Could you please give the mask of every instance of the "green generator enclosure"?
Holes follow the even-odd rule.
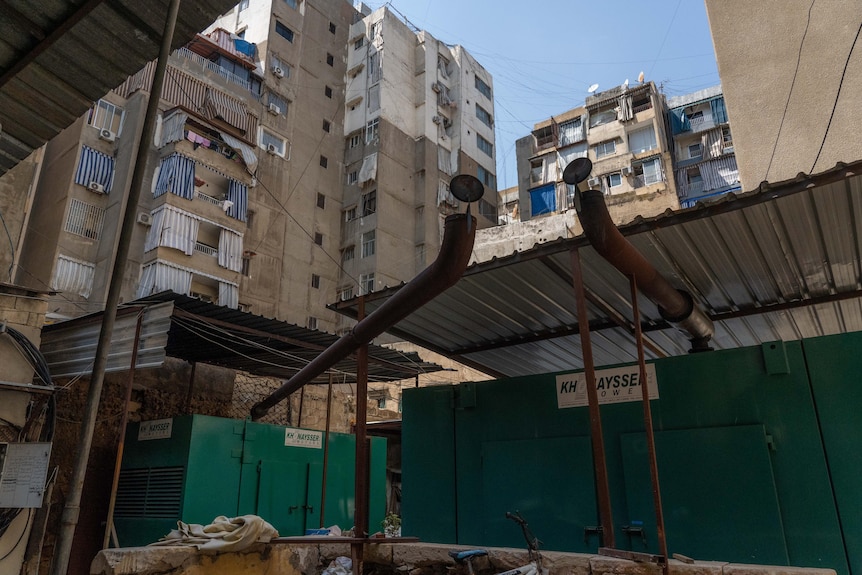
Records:
[[[323,459],[326,434],[320,431],[199,415],[188,416],[130,424],[127,433],[115,508],[114,521],[120,545],[125,547],[149,544],[166,535],[181,520],[187,523],[209,524],[216,516],[259,515],[275,527],[281,536],[303,535],[309,529],[335,525],[347,529],[353,526],[355,467],[355,439],[353,435],[329,433],[325,507],[322,523]],[[385,516],[386,472],[386,439],[370,438],[370,488],[369,529],[373,532]]]
[[[830,568],[842,575],[862,575],[862,352],[862,332],[666,358],[649,363],[658,396],[650,400],[668,551],[701,560]],[[602,545],[584,379],[573,371],[440,387],[408,389],[404,392],[402,444],[403,531],[427,541],[478,546],[524,546],[518,527],[504,518],[507,511],[520,511],[546,549],[593,553]],[[659,553],[652,491],[637,366],[626,365],[597,370],[597,394],[610,399],[600,405],[616,548],[640,552]],[[583,391],[584,403],[573,403],[574,391]],[[611,398],[629,396],[630,402]]]

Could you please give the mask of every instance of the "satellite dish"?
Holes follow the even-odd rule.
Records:
[[[639,83],[643,83],[645,78],[644,73],[645,72],[641,71],[638,77],[638,81]]]
[[[588,89],[588,93],[593,93],[598,89],[599,85],[600,84],[594,83]]]
[[[592,162],[586,158],[576,158],[565,167],[563,174],[563,180],[568,184],[575,185],[588,178],[589,175],[592,169]]]
[[[627,77],[623,85],[624,90],[625,89],[627,89],[629,85],[629,80]]]
[[[466,174],[463,174],[453,177],[450,183],[450,191],[458,200],[469,203],[474,202],[481,198],[484,193],[484,187],[480,181],[474,176]]]

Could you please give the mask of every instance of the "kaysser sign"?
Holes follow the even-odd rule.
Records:
[[[292,428],[285,429],[285,446],[302,447],[306,448],[321,449],[323,445],[323,432]]]
[[[643,400],[639,372],[639,366],[633,366],[596,370],[596,390],[599,404],[630,402]],[[574,407],[587,406],[588,402],[585,372],[560,375],[556,376],[556,386],[558,405],[558,409]],[[654,364],[646,364],[647,385],[650,399],[655,399],[659,397]]]

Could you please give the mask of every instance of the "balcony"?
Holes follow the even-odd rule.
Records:
[[[651,174],[647,175],[641,174],[633,177],[632,182],[632,188],[637,189],[642,188],[651,185],[663,182],[663,180],[660,174]]]
[[[648,110],[652,108],[652,103],[653,102],[649,101],[645,103],[634,107],[632,111],[634,115],[635,114]]]
[[[183,59],[193,62],[203,69],[211,71],[220,76],[229,82],[238,85],[251,92],[251,83],[246,79],[244,79],[220,66],[216,63],[209,60],[200,55],[193,52],[182,46],[175,51],[175,55]]]
[[[211,257],[218,257],[218,248],[200,242],[196,242],[194,247],[194,251]]]
[[[713,117],[711,113],[703,113],[703,115],[691,118],[690,121],[691,129],[692,133],[699,133],[714,128],[716,125]]]
[[[688,197],[694,195],[699,195],[703,193],[706,187],[704,181],[700,180],[702,181],[698,181],[687,183],[683,183],[679,185],[679,197]]]

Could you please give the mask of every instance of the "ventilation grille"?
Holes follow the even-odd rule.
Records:
[[[163,468],[121,469],[118,486],[115,507],[115,516],[122,517],[178,518],[180,514],[184,471],[184,467],[161,467]]]

